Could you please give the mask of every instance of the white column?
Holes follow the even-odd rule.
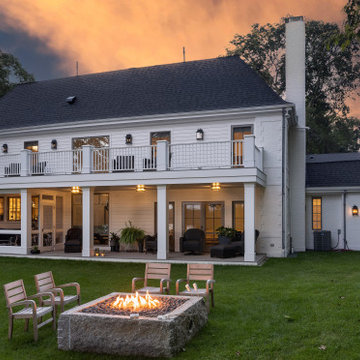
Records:
[[[91,173],[92,167],[92,154],[93,146],[89,145],[84,145],[82,146],[83,156],[83,162],[82,173]]]
[[[27,254],[29,249],[31,248],[31,195],[27,189],[21,189],[20,193],[21,193],[21,254]]]
[[[82,190],[82,213],[83,221],[82,227],[83,227],[82,231],[83,235],[82,252],[82,256],[88,257],[93,255],[93,189],[90,187],[83,187]]]
[[[20,175],[22,176],[26,176],[30,175],[30,157],[31,151],[26,149],[20,151],[20,160],[21,168]]]
[[[255,136],[253,135],[245,135],[244,138],[244,145],[243,149],[244,153],[243,157],[244,167],[255,167]]]
[[[244,261],[255,261],[255,184],[251,183],[245,183],[244,186],[244,231],[245,235],[244,244]]]
[[[168,170],[168,141],[164,140],[159,140],[157,143],[157,150],[156,154],[157,168],[158,171],[164,171]]]
[[[157,259],[166,260],[168,253],[168,206],[167,193],[167,189],[166,185],[158,185],[157,188],[157,238],[158,246],[157,255]]]

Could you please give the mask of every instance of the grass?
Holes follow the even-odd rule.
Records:
[[[211,310],[208,323],[202,330],[186,347],[185,351],[177,355],[176,359],[359,359],[360,347],[360,315],[359,310],[360,282],[360,253],[306,253],[290,259],[271,259],[260,268],[248,267],[219,266],[215,267],[215,308]],[[33,274],[52,269],[56,282],[60,283],[72,281],[78,281],[81,285],[83,303],[114,291],[130,291],[131,277],[143,275],[144,264],[131,264],[4,258],[0,258],[0,283],[3,284],[20,278],[24,279],[28,294],[35,292]],[[65,353],[57,349],[56,336],[49,325],[39,330],[39,341],[35,344],[32,339],[32,332],[27,333],[23,332],[23,321],[15,321],[14,333],[12,341],[7,341],[7,330],[8,322],[4,296],[1,291],[0,298],[0,359],[96,359],[119,359],[121,357],[71,352]],[[186,269],[184,265],[172,265],[172,279],[184,277]]]

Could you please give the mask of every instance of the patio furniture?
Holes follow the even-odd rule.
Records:
[[[8,338],[11,339],[13,330],[13,319],[25,319],[25,331],[28,331],[29,321],[31,318],[33,322],[34,340],[38,341],[38,329],[51,322],[53,323],[53,330],[56,330],[56,310],[54,296],[51,292],[43,292],[31,296],[27,296],[24,286],[23,280],[18,280],[4,285],[5,298],[9,316]],[[38,307],[34,299],[38,298],[41,302],[42,297],[50,297],[46,302],[50,305],[44,307],[41,305]],[[51,318],[42,321],[42,317],[51,313]],[[21,306],[22,309],[14,312],[13,308]],[[40,323],[37,322],[40,317]]]
[[[188,230],[184,233],[183,237],[180,238],[180,251],[182,252],[201,253],[204,251],[205,243],[205,234],[203,230],[194,228]]]
[[[154,294],[160,294],[165,293],[169,294],[170,288],[170,282],[171,264],[161,263],[146,263],[145,276],[144,278],[132,278],[132,292],[134,293],[135,291],[143,293],[147,292]],[[148,280],[160,280],[160,287],[154,287],[148,286]],[[145,286],[139,289],[136,289],[136,282],[143,281]],[[163,286],[166,281],[166,287]]]
[[[212,307],[214,307],[214,282],[215,284],[214,275],[214,264],[187,264],[187,275],[186,279],[178,279],[176,282],[176,295],[189,296],[201,296],[207,298],[207,304],[208,312],[210,309],[210,296],[211,300]],[[198,281],[206,281],[206,288],[200,288],[194,289],[192,284],[190,284],[190,281]],[[190,290],[186,289],[181,292],[179,288],[181,282],[186,282],[187,285],[189,285]]]
[[[144,239],[145,247],[145,253],[149,252],[147,251],[156,252],[157,250],[157,238],[156,234],[155,236],[146,235]]]
[[[65,239],[64,250],[65,253],[69,253],[80,252],[82,251],[82,229],[78,228],[70,228],[67,232]]]
[[[36,288],[38,293],[41,293],[45,291],[53,293],[55,295],[54,300],[55,306],[59,305],[61,314],[64,310],[64,306],[68,304],[76,301],[80,306],[80,285],[76,282],[68,283],[56,286],[54,280],[53,276],[51,271],[49,271],[44,273],[38,274],[34,276]],[[76,295],[72,294],[73,295],[65,295],[63,288],[70,288],[68,287],[76,288]],[[46,306],[49,302],[49,300],[45,299],[46,300],[40,299],[40,305],[45,304]]]

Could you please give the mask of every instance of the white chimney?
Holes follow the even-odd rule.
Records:
[[[305,161],[306,157],[306,132],[305,128],[306,124],[305,105],[305,25],[302,16],[286,18],[286,101],[294,104],[297,118],[297,126],[290,127],[289,131],[288,150],[288,157],[290,193],[290,199],[287,200],[287,206],[289,210],[290,220],[290,235],[292,239],[292,246],[295,251],[305,251],[306,247],[305,232],[305,177],[306,165]],[[291,241],[287,238],[288,243]],[[285,248],[289,249],[289,245]]]

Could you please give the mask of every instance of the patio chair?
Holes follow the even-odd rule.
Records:
[[[147,292],[154,294],[160,294],[165,293],[169,294],[170,288],[170,282],[171,264],[159,263],[146,263],[145,276],[144,278],[132,278],[132,292],[134,293],[135,291],[143,293]],[[148,286],[148,280],[155,280],[160,280],[160,287],[154,287]],[[139,288],[141,289],[136,289],[136,282],[143,281],[145,287]],[[166,287],[163,286],[166,281]]]
[[[145,247],[145,252],[147,253],[148,251],[155,252],[157,251],[157,235],[153,236],[149,235],[146,235],[144,239]]]
[[[70,228],[67,232],[65,239],[64,250],[65,253],[81,252],[82,250],[82,229],[78,228]]]
[[[207,298],[207,304],[208,312],[210,309],[210,296],[211,300],[212,307],[214,307],[214,282],[215,284],[214,275],[214,265],[210,264],[187,264],[187,279],[178,279],[176,282],[176,295],[189,296],[201,296]],[[198,288],[196,291],[189,282],[197,280],[202,281],[206,281],[206,288]],[[190,291],[185,288],[181,293],[179,288],[181,282],[186,282],[190,287]]]
[[[60,305],[60,313],[64,312],[64,306],[70,303],[77,301],[78,305],[80,305],[80,285],[76,282],[69,283],[56,286],[54,280],[53,276],[51,271],[43,273],[34,275],[37,292],[40,293],[46,291],[56,294],[54,300],[56,306]],[[76,287],[76,295],[65,295],[63,288],[67,288],[70,287]],[[41,299],[40,304],[48,305],[48,300]]]
[[[204,231],[200,229],[192,228],[193,229],[188,229],[180,239],[180,251],[183,252],[199,253],[203,253],[205,245],[205,235]]]
[[[38,329],[51,322],[53,323],[53,330],[56,331],[56,309],[54,295],[50,292],[43,292],[27,297],[24,285],[23,280],[18,280],[4,285],[4,289],[9,318],[8,338],[11,339],[13,331],[13,319],[25,319],[25,331],[28,331],[29,321],[31,318],[33,322],[34,340],[38,341]],[[42,307],[37,305],[33,299],[37,298],[41,301],[42,297],[46,297],[50,297],[48,301],[49,306]],[[51,318],[50,318],[42,322],[42,317],[51,313]],[[21,306],[22,309],[14,312],[12,308]],[[40,317],[40,323],[37,322]]]

